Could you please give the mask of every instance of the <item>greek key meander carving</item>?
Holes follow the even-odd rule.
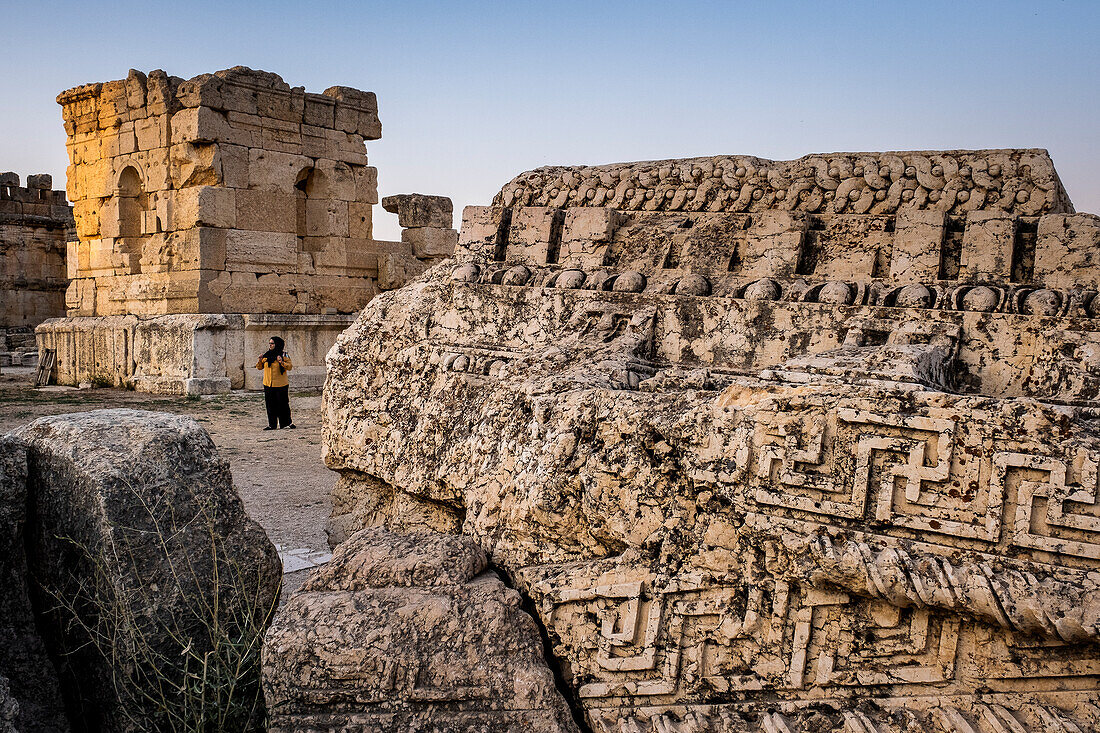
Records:
[[[1095,455],[1082,450],[1072,458],[993,450],[991,437],[966,435],[961,441],[956,421],[940,418],[882,415],[840,407],[827,416],[820,414],[806,424],[795,421],[758,425],[755,440],[757,490],[754,497],[760,503],[847,519],[879,520],[890,526],[997,544],[1006,528],[1010,545],[1100,560],[1100,515],[1097,504],[1097,465]],[[979,426],[988,415],[973,414],[969,420]]]

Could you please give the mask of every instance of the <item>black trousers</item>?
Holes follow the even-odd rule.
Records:
[[[289,402],[289,386],[277,387],[264,386],[265,404],[270,428],[286,427],[292,424]]]

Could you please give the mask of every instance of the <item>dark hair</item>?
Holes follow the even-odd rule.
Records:
[[[283,356],[285,343],[281,337],[277,336],[272,336],[270,340],[274,342],[274,347],[265,352],[262,357],[267,360],[268,364],[276,364],[278,357]],[[284,367],[280,364],[278,364],[279,369],[281,373],[285,371]]]

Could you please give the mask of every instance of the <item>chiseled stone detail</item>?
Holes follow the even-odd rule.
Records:
[[[360,531],[337,548],[331,561],[312,575],[279,612],[265,640],[263,678],[271,731],[448,731],[519,730],[549,733],[577,731],[544,657],[539,632],[532,618],[520,608],[521,596],[488,570],[484,551],[469,538],[435,533],[395,534],[379,527]]]
[[[708,211],[747,212],[779,210],[819,213],[885,214],[907,209],[962,213],[987,209],[1025,215],[1074,212],[1046,150],[987,150],[983,151],[927,151],[814,154],[791,161],[772,161],[749,156],[723,156],[590,166],[549,166],[522,173],[502,189],[493,202],[502,206],[601,207],[630,211]]]
[[[492,207],[467,207],[454,261],[371,303],[330,353],[331,378],[324,399],[324,460],[342,475],[330,536],[336,542],[361,526],[421,523],[474,537],[534,605],[561,674],[593,731],[1096,731],[1100,658],[1100,431],[1094,418],[1100,386],[1100,217],[1074,212],[1042,150],[810,156],[787,164],[737,157],[533,171],[508,184]]]

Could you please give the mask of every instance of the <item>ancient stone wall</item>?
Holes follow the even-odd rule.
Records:
[[[70,315],[157,315],[167,313],[351,313],[362,307],[376,291],[379,257],[393,249],[373,243],[371,206],[377,202],[376,169],[368,166],[364,141],[381,137],[375,94],[337,86],[317,95],[287,85],[278,75],[238,67],[185,81],[156,70],[147,75],[134,71],[125,80],[81,86],[58,95],[69,137],[69,194],[74,205],[79,241],[69,245],[72,282],[67,299]]]
[[[826,155],[778,164],[744,156],[532,171],[505,187],[493,207],[467,207],[455,262],[432,269],[420,282],[374,300],[334,347],[324,403],[325,463],[340,473],[330,537],[335,544],[368,526],[458,532],[477,540],[544,625],[550,658],[577,713],[593,731],[1071,731],[1100,729],[1100,585],[1098,380],[1100,376],[1100,216],[1074,213],[1045,152],[1012,150]],[[283,715],[315,713],[326,691],[301,670]],[[462,700],[458,688],[425,701],[396,686],[387,698],[428,712]],[[348,708],[328,711],[330,724],[347,720]],[[327,572],[356,577],[350,562]]]
[[[0,173],[0,367],[36,352],[33,328],[47,319],[65,315],[64,294],[67,283],[65,259],[65,243],[73,233],[73,216],[63,191],[53,191],[51,176],[42,174],[28,176],[27,186],[23,187],[16,172]]]
[[[148,75],[132,70],[127,79],[81,86],[58,95],[68,135],[68,185],[79,241],[69,242],[67,258],[71,282],[65,298],[70,319],[40,329],[41,346],[78,355],[60,364],[56,378],[67,382],[108,379],[119,385],[156,385],[158,391],[218,390],[254,385],[242,375],[244,361],[214,375],[198,364],[219,364],[218,352],[209,363],[199,341],[166,345],[160,350],[173,357],[165,363],[130,362],[96,372],[84,368],[96,341],[82,336],[94,332],[111,341],[130,339],[111,321],[73,323],[73,318],[136,317],[146,319],[195,313],[193,332],[207,329],[206,314],[304,316],[280,323],[296,365],[322,371],[300,386],[318,386],[323,379],[323,358],[335,335],[378,292],[400,286],[452,252],[455,236],[449,220],[416,229],[435,233],[430,243],[375,241],[372,230],[372,206],[377,203],[377,170],[368,165],[365,141],[381,138],[375,94],[337,86],[317,95],[289,85],[275,74],[238,67],[185,80],[155,70]],[[142,324],[146,333],[179,331],[176,323]],[[250,336],[240,333],[234,342],[247,343],[245,362],[255,360]]]

